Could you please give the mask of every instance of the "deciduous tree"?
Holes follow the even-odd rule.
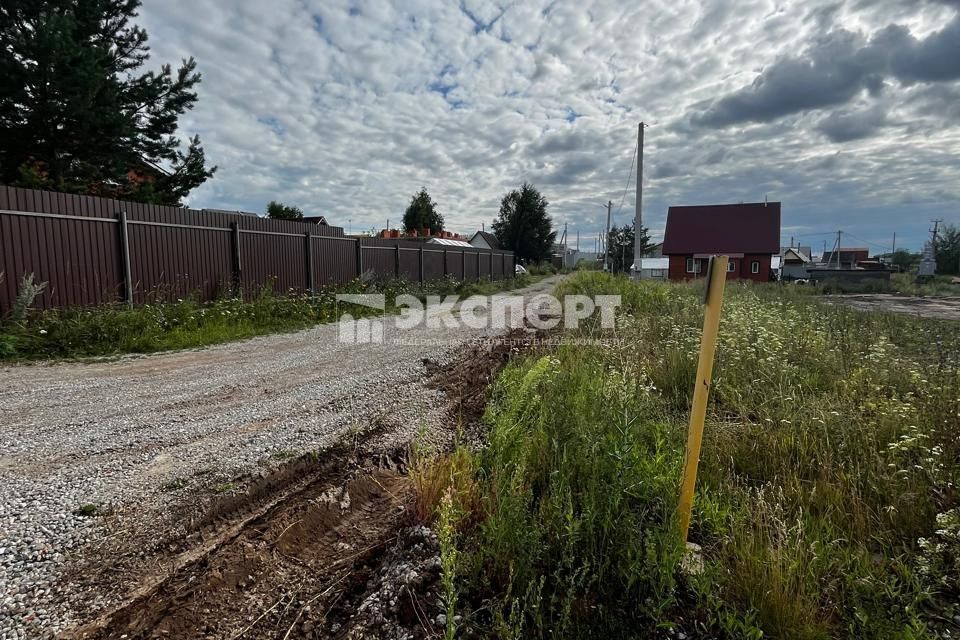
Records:
[[[418,193],[413,196],[410,203],[405,212],[403,219],[404,230],[408,232],[416,230],[429,229],[433,233],[441,231],[444,223],[443,216],[438,212],[435,203],[424,186]]]
[[[271,201],[267,206],[266,210],[268,217],[273,219],[294,220],[299,220],[303,218],[303,211],[298,207],[285,205],[277,201]]]
[[[542,262],[550,259],[557,233],[552,228],[552,220],[547,211],[548,202],[534,186],[524,182],[520,188],[510,191],[503,197],[497,219],[493,222],[492,227],[501,248],[513,251],[516,257],[524,262]]]
[[[960,228],[953,225],[948,224],[939,228],[936,240],[936,251],[937,273],[941,274],[954,275],[960,273]]]

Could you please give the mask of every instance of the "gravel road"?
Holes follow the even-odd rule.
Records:
[[[497,332],[463,326],[399,330],[393,317],[384,318],[384,344],[351,345],[337,342],[338,325],[323,325],[296,333],[267,336],[203,349],[88,363],[65,363],[0,368],[0,620],[0,639],[48,637],[110,603],[101,593],[78,593],[63,572],[67,563],[106,536],[122,531],[124,517],[149,519],[192,497],[213,490],[230,491],[229,481],[271,462],[326,446],[373,421],[388,425],[387,438],[401,444],[446,419],[443,393],[424,386],[424,358],[442,364],[454,358],[470,340]],[[550,291],[559,278],[554,276],[520,291],[527,296]],[[395,336],[406,339],[401,345],[391,341]],[[104,513],[114,514],[105,525]]]

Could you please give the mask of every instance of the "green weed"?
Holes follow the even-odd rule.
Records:
[[[816,297],[789,287],[729,283],[724,304],[712,395],[690,537],[704,548],[705,575],[691,579],[676,571],[681,551],[674,516],[702,318],[700,286],[638,283],[596,272],[580,272],[562,283],[557,293],[620,294],[623,300],[616,329],[605,333],[586,321],[579,337],[604,338],[591,344],[567,345],[507,367],[496,383],[485,419],[490,428],[489,446],[458,466],[473,469],[472,497],[458,494],[457,503],[479,505],[479,513],[456,537],[459,602],[490,601],[471,623],[497,637],[650,637],[664,626],[678,627],[694,637],[759,638],[932,638],[955,632],[960,598],[960,438],[960,324],[891,314],[869,314],[818,303]]]

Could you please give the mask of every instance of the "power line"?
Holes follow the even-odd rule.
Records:
[[[891,247],[887,245],[884,245],[864,240],[864,239],[854,236],[848,232],[845,232],[848,237],[859,242],[870,245],[874,247],[880,248],[886,251],[891,249]]]
[[[617,215],[619,215],[625,200],[625,197],[630,185],[630,180],[632,176],[636,160],[639,147],[639,140],[635,148],[634,153],[632,157],[630,169],[626,183],[619,206],[618,205]]]
[[[796,238],[813,237],[828,236],[832,236],[836,234],[835,230],[830,232],[815,233],[803,234],[791,234]],[[780,237],[787,237],[785,234]]]

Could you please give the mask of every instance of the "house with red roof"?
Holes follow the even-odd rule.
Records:
[[[675,281],[705,277],[709,258],[715,255],[729,256],[727,279],[745,279],[763,282],[770,281],[772,257],[779,254],[781,202],[761,202],[717,205],[671,206],[668,211],[662,253],[669,258],[668,278]]]

